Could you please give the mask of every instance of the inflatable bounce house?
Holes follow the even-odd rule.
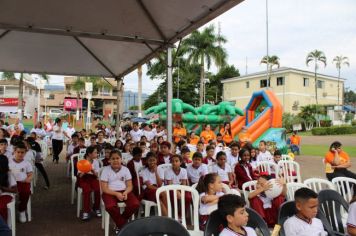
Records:
[[[247,132],[254,147],[258,147],[259,141],[265,140],[269,146],[273,146],[273,149],[277,148],[284,153],[287,153],[287,148],[285,130],[282,126],[282,107],[279,101],[273,92],[269,90],[262,90],[254,93],[244,111],[236,107],[229,102],[221,102],[216,105],[206,104],[197,108],[183,102],[179,99],[172,99],[172,104],[173,122],[181,121],[188,132],[194,130],[196,134],[200,134],[204,124],[210,124],[217,133],[225,122],[230,122],[232,134],[235,140],[238,140],[239,135],[244,127],[244,132]],[[145,111],[146,114],[156,114],[159,121],[166,121],[166,103],[162,102],[156,106],[150,108]]]

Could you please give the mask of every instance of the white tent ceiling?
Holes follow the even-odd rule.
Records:
[[[0,71],[8,71],[70,75],[88,75],[110,77],[121,77],[131,72],[139,65],[144,63],[159,51],[174,43],[194,30],[238,4],[243,0],[73,0],[10,0],[0,0]]]

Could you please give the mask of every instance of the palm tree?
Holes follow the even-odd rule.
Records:
[[[338,70],[338,105],[340,105],[339,99],[340,97],[340,84],[339,86],[340,78],[341,66],[344,65],[348,66],[350,65],[348,59],[348,57],[345,57],[341,55],[340,56],[336,56],[333,60],[333,62],[335,62],[337,70]]]
[[[142,65],[141,65],[137,68],[138,78],[138,109],[139,115],[141,118],[142,114]]]
[[[264,56],[261,61],[260,64],[268,64],[269,66],[269,77],[267,83],[267,87],[270,87],[270,82],[272,70],[273,66],[277,66],[278,69],[280,66],[279,57],[275,55],[271,55],[273,56]]]
[[[315,81],[315,94],[316,104],[318,104],[317,89],[317,71],[319,67],[318,64],[318,62],[320,62],[324,64],[324,68],[325,67],[327,63],[326,62],[327,60],[325,56],[324,52],[317,50],[315,50],[309,53],[308,54],[306,58],[306,65],[309,66],[309,63],[313,61],[314,63],[314,67],[315,75],[314,73]]]
[[[185,39],[182,43],[182,50],[184,55],[187,54],[189,63],[193,63],[200,64],[200,91],[199,102],[200,106],[203,105],[203,98],[204,96],[203,91],[204,87],[205,67],[205,61],[207,64],[207,68],[209,69],[213,60],[216,66],[220,67],[226,64],[227,54],[225,48],[221,47],[221,43],[225,43],[227,41],[225,37],[215,33],[215,29],[214,25],[210,25],[202,31],[193,31],[189,37]]]

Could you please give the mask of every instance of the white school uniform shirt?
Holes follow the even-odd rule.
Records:
[[[10,172],[8,172],[8,181],[9,185],[8,186],[9,188],[13,187],[17,185],[14,175]],[[4,192],[0,189],[0,196],[5,195],[11,195],[14,193]]]
[[[144,136],[146,136],[147,140],[150,141],[155,137],[155,133],[151,130],[152,131],[148,131],[144,130],[143,133]]]
[[[256,162],[265,161],[273,161],[273,157],[269,151],[267,150],[264,152],[259,152],[259,153],[256,159],[258,161]]]
[[[32,133],[35,132],[38,137],[43,138],[45,135],[46,137],[46,131],[44,129],[38,128],[33,128],[33,130],[32,128],[30,132]]]
[[[227,227],[225,228],[220,232],[219,236],[244,236],[242,235],[237,233],[230,229],[230,228]],[[243,226],[242,228],[244,229],[246,233],[245,236],[257,236],[257,235],[254,229],[250,227]]]
[[[229,179],[228,173],[231,173],[232,171],[230,166],[228,165],[230,164],[225,163],[225,168],[223,169],[217,165],[218,164],[213,165],[212,169],[212,173],[216,173],[220,176],[221,180],[221,181],[225,182],[226,180],[228,183]]]
[[[128,168],[124,166],[121,166],[120,170],[117,172],[114,171],[111,166],[107,166],[103,168],[101,175],[100,180],[104,182],[107,182],[108,184],[109,189],[113,191],[124,191],[126,188],[126,181],[132,179],[132,177]]]
[[[204,204],[202,201],[202,197],[206,196],[206,193],[201,193],[199,197],[200,201],[199,208],[199,214],[202,215],[210,215],[213,211],[217,210],[218,205],[217,204]],[[224,192],[217,192],[215,195],[219,197],[224,195]]]
[[[356,228],[356,202],[353,202],[349,207],[347,222],[346,221],[348,227],[349,226],[355,228]]]
[[[186,168],[188,177],[191,183],[193,184],[198,182],[201,176],[206,176],[204,175],[208,174],[208,170],[207,165],[203,163],[197,168],[193,167],[193,163],[189,163]]]
[[[60,127],[57,125],[56,124],[53,128],[53,130],[52,139],[59,140],[63,140],[64,136],[62,127]]]
[[[143,133],[139,128],[137,131],[133,130],[130,131],[130,136],[131,134],[132,139],[135,143],[140,141],[141,137],[143,134]]]
[[[326,236],[327,234],[324,230],[323,224],[322,224],[321,220],[317,218],[313,218],[311,222],[312,223],[307,223],[305,220],[301,219],[295,215],[287,219],[283,225],[285,233],[286,236]]]
[[[13,151],[11,151],[8,149],[7,149],[4,154],[8,159],[9,160],[11,160],[13,157]]]
[[[36,157],[36,152],[33,150],[31,149],[29,150],[25,153],[24,160],[29,162],[30,164],[31,162],[31,166],[34,162]]]
[[[164,177],[165,181],[172,181],[172,184],[176,185],[180,185],[182,182],[182,180],[188,180],[187,173],[186,169],[182,168],[180,168],[180,171],[178,175],[174,172],[173,168],[170,168],[165,171]]]
[[[141,173],[141,176],[143,180],[144,185],[143,186],[144,189],[148,188],[147,187],[146,182],[147,182],[151,185],[157,185],[156,173],[149,170],[149,168],[145,168]],[[158,174],[161,180],[163,181],[164,179],[164,171],[163,173],[158,172]]]
[[[67,156],[69,156],[73,155],[74,149],[74,148],[78,146],[78,144],[74,145],[72,144],[74,143],[72,143],[68,145],[67,152]]]
[[[69,128],[71,127],[67,127],[66,132],[69,137],[70,137],[76,132],[74,127]]]
[[[238,162],[239,160],[239,155],[235,156],[233,156],[230,152],[227,156],[227,162],[230,166],[231,167],[235,166]]]
[[[9,162],[9,168],[14,176],[16,181],[22,182],[27,178],[27,174],[33,172],[33,169],[31,163],[25,160],[22,161],[18,163],[13,159]]]

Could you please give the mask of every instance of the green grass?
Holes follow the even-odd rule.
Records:
[[[303,132],[298,132],[298,135],[303,136],[312,136],[314,135],[310,132],[312,131],[301,131]],[[356,132],[355,134],[342,134],[339,136],[356,136]]]
[[[303,144],[302,146],[302,150],[301,154],[303,155],[316,156],[324,156],[330,147],[327,145],[309,145]],[[349,154],[350,157],[356,157],[356,146],[342,146],[342,149]]]

